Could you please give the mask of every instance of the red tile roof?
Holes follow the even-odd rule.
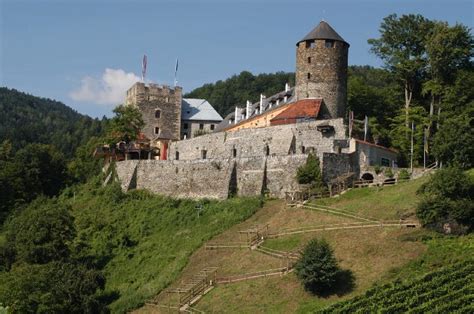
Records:
[[[298,101],[291,105],[285,110],[273,118],[270,122],[275,122],[279,120],[286,120],[296,122],[296,119],[301,118],[317,118],[323,101],[322,99],[304,99]]]

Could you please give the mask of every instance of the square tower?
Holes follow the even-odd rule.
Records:
[[[181,118],[182,88],[180,87],[171,88],[165,85],[151,84],[146,84],[141,82],[137,82],[127,91],[125,105],[136,106],[142,114],[145,125],[142,132],[147,138],[153,141],[162,140],[180,140]]]

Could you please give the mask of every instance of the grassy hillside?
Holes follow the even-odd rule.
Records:
[[[152,195],[143,191],[136,191],[123,194],[117,185],[101,189],[98,182],[86,186],[76,191],[68,190],[62,195],[62,201],[71,204],[78,234],[75,246],[81,247],[84,257],[93,259],[96,264],[102,265],[106,278],[106,291],[117,292],[117,299],[109,306],[113,313],[121,313],[139,306],[156,294],[174,280],[186,264],[190,255],[206,240],[254,214],[261,204],[259,199],[232,199],[224,201],[204,201],[178,200]],[[198,205],[202,206],[202,210],[195,209]]]
[[[334,295],[324,298],[312,296],[304,290],[294,273],[283,276],[256,279],[218,286],[206,295],[194,307],[205,312],[260,313],[288,313],[292,312],[305,313],[321,310],[332,304],[361,295],[375,285],[383,285],[391,282],[416,278],[441,267],[465,261],[468,256],[474,256],[474,240],[473,236],[457,237],[447,237],[422,229],[394,227],[390,228],[372,227],[359,229],[318,231],[291,235],[265,240],[262,246],[277,250],[297,252],[313,237],[324,237],[334,249],[336,257],[343,269],[351,270],[355,278],[355,288],[343,287]],[[415,192],[427,178],[423,178],[395,186],[380,188],[352,190],[337,198],[319,200],[315,203],[343,209],[365,217],[387,220],[409,217],[414,220],[414,213],[419,197]],[[286,208],[281,200],[266,204],[259,214],[215,237],[212,241],[227,242],[236,237],[236,232],[251,226],[268,224],[271,232],[283,231],[295,228],[349,223],[354,221],[347,217],[329,214],[308,208]],[[204,265],[211,264],[219,268],[218,277],[253,272],[282,266],[284,261],[247,250],[223,250],[210,253],[200,249],[190,258],[190,263],[179,278],[182,280]]]

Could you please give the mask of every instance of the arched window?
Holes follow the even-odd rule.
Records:
[[[160,118],[161,116],[161,110],[157,109],[155,111],[155,118]]]

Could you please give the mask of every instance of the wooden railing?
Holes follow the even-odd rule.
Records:
[[[285,274],[293,269],[290,267],[282,267],[280,268],[270,269],[262,271],[244,274],[232,276],[216,278],[216,282],[219,284],[226,284],[241,281],[259,278]]]

